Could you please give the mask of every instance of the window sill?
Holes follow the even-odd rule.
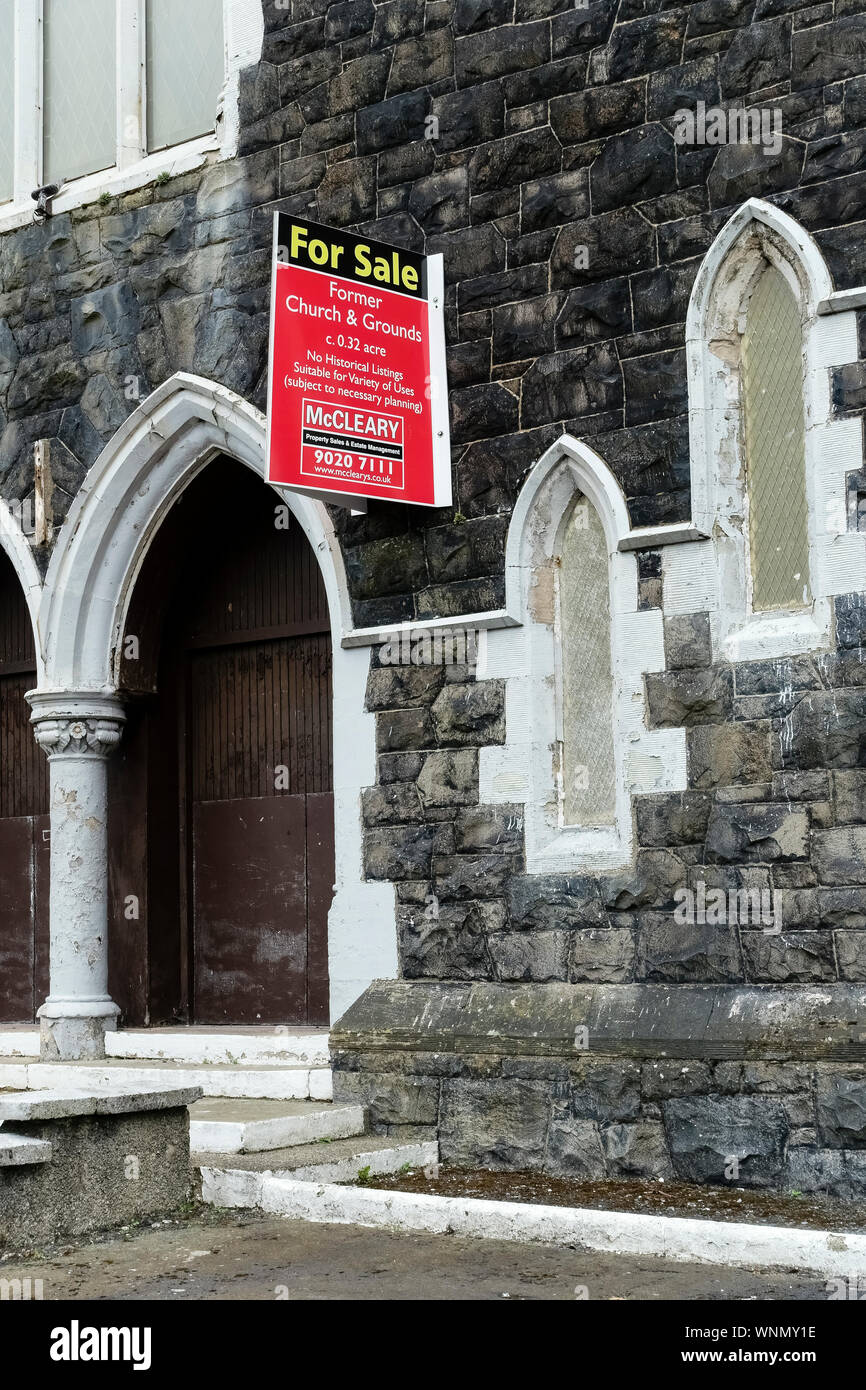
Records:
[[[115,196],[137,190],[153,182],[163,173],[176,177],[201,167],[210,155],[221,152],[220,140],[215,132],[205,135],[147,156],[124,168],[114,167],[70,181],[52,203],[52,215],[56,216],[97,201],[104,194]],[[9,203],[0,205],[0,233],[30,225],[33,221],[34,202],[28,199],[27,203]]]
[[[576,873],[607,872],[621,868],[631,863],[630,849],[615,829],[583,829],[576,827],[563,827],[543,844],[527,852],[527,873],[556,872]]]
[[[722,643],[722,655],[731,662],[769,659],[797,655],[820,649],[828,645],[830,632],[829,606],[826,600],[817,599],[809,610],[772,612],[751,615],[744,624],[728,632]]]

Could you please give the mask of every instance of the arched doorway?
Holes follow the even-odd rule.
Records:
[[[301,528],[273,491],[240,463],[220,456],[201,472],[172,507],[154,539],[135,583],[123,634],[119,685],[128,698],[128,729],[110,768],[110,989],[129,1024],[186,1020],[208,1024],[323,1024],[328,1022],[327,917],[334,881],[331,646],[328,606],[318,564]]]
[[[0,1022],[31,1022],[48,988],[48,899],[49,871],[48,762],[34,739],[24,694],[36,684],[37,667],[32,624],[20,583],[9,558],[0,550]]]

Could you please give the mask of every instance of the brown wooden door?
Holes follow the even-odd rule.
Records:
[[[155,698],[148,690],[147,660],[138,672],[142,711],[126,753],[131,770],[146,768],[146,814],[133,794],[117,798],[112,860],[122,855],[131,875],[145,880],[146,932],[124,932],[115,909],[116,935],[132,947],[121,947],[131,1016],[142,1008],[134,1001],[144,967],[148,980],[147,1020],[185,1018],[209,1024],[326,1023],[328,1018],[327,923],[334,877],[331,729],[331,642],[326,599],[316,560],[297,522],[277,528],[277,496],[239,464],[220,459],[192,484],[168,517],[136,588],[136,596],[125,631],[146,633],[155,602],[164,608]],[[147,814],[146,853],[137,852],[137,828]]]
[[[0,551],[0,1022],[29,1022],[48,993],[48,763],[34,739],[24,694],[36,684],[36,667],[32,627],[22,591],[9,559]]]
[[[326,917],[333,880],[333,836],[321,831],[334,823],[330,773],[330,635],[304,633],[208,647],[200,636],[187,654],[188,810],[193,932],[194,1014],[200,1022],[326,1022]]]

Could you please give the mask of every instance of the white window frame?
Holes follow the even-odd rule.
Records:
[[[211,158],[230,159],[237,153],[239,71],[260,59],[264,34],[264,18],[260,0],[223,0],[225,73],[213,131],[151,154],[147,153],[145,22],[145,0],[116,0],[116,160],[113,166],[69,181],[52,203],[53,216],[94,201],[104,193],[114,196],[144,186],[162,174],[179,175],[200,167]],[[42,163],[43,89],[43,0],[15,0],[14,102],[15,126],[14,192],[12,200],[0,204],[0,233],[32,222],[34,204],[30,193],[43,185]]]
[[[856,312],[826,312],[833,286],[819,248],[804,229],[782,210],[759,199],[751,199],[738,210],[717,236],[698,273],[689,304],[686,337],[689,390],[692,517],[697,530],[712,539],[693,545],[667,548],[664,555],[664,609],[666,616],[709,610],[715,658],[736,661],[778,658],[832,646],[832,596],[866,588],[866,547],[863,535],[847,530],[846,473],[862,469],[862,434],[859,419],[833,417],[829,369],[858,360]],[[739,345],[730,344],[735,361],[724,356],[725,328],[738,313],[737,294],[747,289],[762,259],[775,265],[799,298],[803,327],[803,377],[811,603],[804,607],[762,611],[753,610],[748,525],[748,506],[741,412]]]
[[[629,544],[632,534],[625,499],[612,471],[590,447],[566,434],[539,459],[527,477],[512,514],[506,548],[506,603],[519,625],[492,629],[479,655],[478,680],[499,678],[505,682],[506,743],[479,749],[480,797],[482,804],[524,804],[526,873],[604,873],[628,867],[633,855],[632,797],[644,793],[682,790],[687,786],[685,730],[647,728],[644,674],[664,669],[662,610],[639,608],[637,559]],[[599,828],[563,824],[558,774],[561,684],[556,680],[559,636],[555,601],[555,559],[562,522],[577,495],[584,495],[597,512],[608,542],[612,675],[612,717],[616,766],[616,809],[614,826]]]

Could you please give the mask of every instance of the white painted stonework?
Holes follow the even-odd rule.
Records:
[[[190,1145],[193,1152],[204,1153],[247,1154],[355,1136],[364,1133],[365,1113],[363,1106],[345,1104],[330,1104],[317,1108],[311,1106],[301,1113],[288,1113],[267,1118],[232,1119],[224,1117],[231,1114],[231,1104],[224,1101],[203,1100],[190,1107]]]
[[[255,1065],[328,1067],[329,1063],[328,1030],[291,1031],[287,1028],[257,1028],[247,1031],[189,1026],[175,1028],[131,1029],[119,1031],[106,1039],[106,1056],[133,1060],[174,1061],[191,1065]],[[3,1035],[0,1031],[0,1055],[14,1055],[3,1051]]]
[[[638,611],[637,561],[634,553],[619,546],[630,530],[625,499],[611,471],[595,452],[571,436],[563,436],[537,463],[525,483],[510,522],[506,551],[506,594],[508,610],[521,616],[521,626],[488,631],[484,666],[478,670],[479,679],[499,677],[506,682],[506,744],[480,750],[480,797],[482,804],[521,802],[525,807],[527,871],[531,872],[613,870],[630,862],[632,826],[631,798],[635,793],[683,789],[686,784],[685,731],[646,729],[643,674],[664,668],[662,613],[658,610]],[[611,650],[614,691],[612,712],[616,758],[616,828],[588,829],[563,825],[557,783],[556,617],[552,601],[555,546],[563,518],[578,493],[588,497],[601,519],[607,541],[610,581]]]
[[[50,995],[38,1012],[42,1028],[43,1056],[104,1056],[104,1032],[115,1027],[119,1010],[108,994],[108,936],[107,758],[120,740],[125,715],[118,699],[91,693],[59,696],[30,693],[35,738],[49,757],[51,848],[50,905]]]
[[[27,1136],[20,1136],[3,1129],[0,1133],[0,1167],[11,1167],[50,1162],[52,1157],[53,1147],[49,1141],[37,1139]]]
[[[128,1064],[112,1059],[89,1063],[76,1059],[0,1064],[0,1090],[56,1089],[64,1093],[76,1088],[91,1087],[100,1091],[123,1088],[129,1091],[153,1092],[168,1084],[199,1088],[203,1096],[241,1100],[299,1101],[303,1100],[328,1101],[332,1099],[332,1073],[329,1066],[312,1067],[234,1063],[227,1064],[141,1063]]]
[[[0,545],[13,565],[22,588],[34,631],[38,635],[40,607],[43,593],[42,580],[34,559],[31,547],[20,521],[5,499],[0,498]],[[40,642],[36,640],[35,645],[38,678],[42,678],[44,667]]]

